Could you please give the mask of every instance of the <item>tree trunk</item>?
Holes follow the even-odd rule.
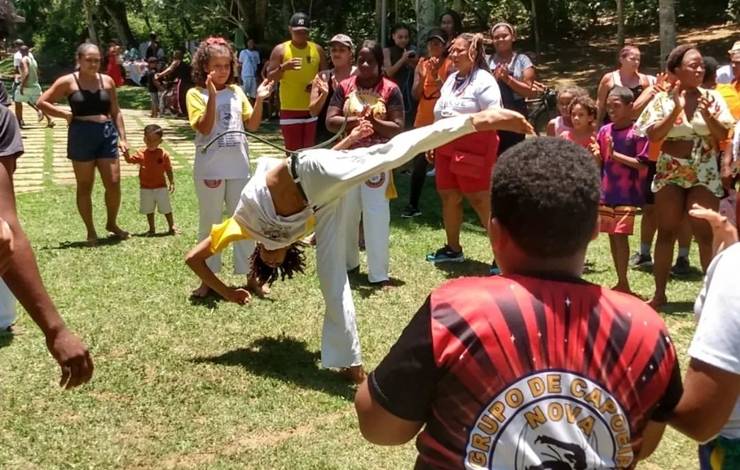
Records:
[[[92,43],[97,44],[99,43],[95,28],[94,21],[94,15],[93,13],[96,7],[95,0],[84,0],[84,7],[86,15],[87,26],[89,39]]]
[[[261,43],[265,38],[265,32],[267,17],[267,0],[256,0],[255,5],[255,16],[253,24],[253,37],[256,43]]]
[[[537,16],[537,11],[536,4],[535,0],[532,0],[531,3],[532,29],[535,42],[535,49],[538,59],[541,53],[541,46],[539,30]]]
[[[125,3],[121,0],[101,0],[101,6],[108,16],[113,24],[113,26],[122,45],[126,48],[134,47],[136,42],[127,19],[127,11]]]
[[[437,26],[438,0],[417,0],[416,5],[417,29],[418,34],[417,39],[418,46],[420,50],[424,49],[427,35],[432,28]]]
[[[676,45],[676,27],[675,4],[675,0],[659,0],[660,46],[661,55],[660,59],[661,67],[664,67],[666,58],[670,52]]]
[[[616,0],[617,12],[617,41],[620,49],[624,47],[625,41],[625,25],[624,4],[624,0]]]

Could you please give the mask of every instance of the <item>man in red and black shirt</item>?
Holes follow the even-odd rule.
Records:
[[[598,233],[599,176],[595,164],[584,150],[569,142],[553,138],[530,139],[502,154],[494,173],[491,196],[492,218],[488,226],[493,250],[503,274],[497,277],[457,279],[433,291],[386,357],[359,389],[355,400],[361,432],[371,442],[388,445],[405,443],[418,433],[416,468],[575,469],[630,468],[656,448],[668,419],[682,392],[675,350],[661,318],[641,300],[588,283],[580,278],[588,244]]]

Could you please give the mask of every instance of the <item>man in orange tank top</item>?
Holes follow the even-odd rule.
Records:
[[[309,28],[310,18],[304,13],[298,12],[291,17],[289,29],[291,39],[275,46],[271,54],[267,68],[267,79],[280,81],[279,93],[280,101],[280,125],[284,140],[285,147],[290,150],[297,150],[315,145],[317,118],[311,116],[309,111],[311,84],[318,72],[326,68],[326,56],[324,50],[314,42],[309,41]]]

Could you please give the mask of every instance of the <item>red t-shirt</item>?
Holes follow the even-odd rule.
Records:
[[[153,189],[166,188],[167,185],[165,177],[165,173],[172,170],[169,154],[160,148],[153,150],[149,150],[145,148],[139,150],[126,161],[140,165],[139,173],[140,185],[141,189]]]
[[[426,423],[416,442],[419,453],[415,468],[491,468],[500,469],[553,468],[631,468],[641,445],[641,435],[648,421],[666,421],[681,396],[681,380],[674,348],[661,318],[641,300],[577,279],[549,279],[507,275],[487,278],[465,278],[451,281],[434,291],[368,380],[373,399],[391,413],[403,419]]]
[[[344,116],[358,116],[369,106],[377,119],[388,120],[388,111],[392,110],[404,112],[403,98],[398,85],[383,76],[375,87],[367,89],[358,86],[356,76],[351,76],[340,83],[331,100],[330,107],[335,107],[341,109]],[[386,142],[390,139],[375,134],[372,135],[354,144],[352,148],[367,147],[376,144]]]

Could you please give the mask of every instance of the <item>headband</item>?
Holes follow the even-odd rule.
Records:
[[[224,38],[215,36],[212,36],[205,39],[205,44],[208,46],[218,45],[221,46],[227,46],[227,42]]]
[[[494,24],[491,29],[491,33],[500,27],[504,27],[508,29],[513,37],[514,36],[516,35],[514,27],[510,24],[506,22],[500,22],[495,24]]]

